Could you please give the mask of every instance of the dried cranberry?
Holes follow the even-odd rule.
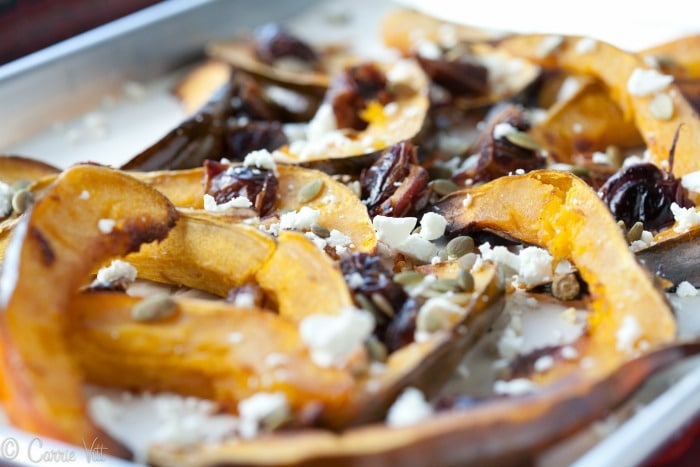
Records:
[[[382,106],[394,100],[393,94],[388,90],[386,75],[375,65],[370,63],[348,68],[345,72],[338,75],[331,84],[326,95],[326,100],[332,106],[338,128],[350,128],[360,131],[367,127],[368,123],[360,117],[361,111],[365,109],[369,101],[378,101]]]
[[[478,150],[479,157],[476,168],[456,175],[455,179],[458,183],[468,179],[476,181],[488,181],[511,174],[520,169],[526,172],[545,167],[546,160],[535,150],[514,144],[506,137],[494,138],[494,130],[497,125],[503,123],[513,126],[516,130],[524,132],[529,129],[529,124],[521,107],[513,105],[507,105],[495,109],[484,132],[480,136],[475,145]]]
[[[616,220],[622,220],[628,227],[639,221],[643,223],[645,228],[649,230],[658,230],[674,223],[674,218],[670,208],[671,204],[675,202],[682,207],[690,207],[694,206],[680,180],[675,178],[671,173],[662,170],[652,163],[643,163],[624,167],[607,180],[598,192],[601,198],[608,206]]]
[[[273,172],[252,167],[238,166],[228,166],[208,159],[205,163],[205,177],[204,184],[206,193],[214,197],[218,205],[243,195],[252,203],[254,208],[263,216],[271,211],[274,205],[278,184],[278,180]]]
[[[488,69],[482,65],[463,60],[429,59],[422,57],[418,54],[417,59],[422,68],[435,84],[437,84],[456,96],[477,96],[486,94],[489,90],[488,75]]]
[[[406,140],[393,146],[386,152],[368,169],[362,172],[360,179],[362,201],[366,205],[371,216],[381,215],[399,217],[415,214],[426,206],[429,193],[427,189],[429,178],[428,172],[418,164],[417,151],[414,145]]]
[[[288,140],[279,122],[251,121],[244,122],[236,121],[231,121],[227,126],[225,134],[226,149],[223,156],[231,160],[241,160],[248,154],[253,151],[263,149],[271,151],[279,148],[288,143]]]
[[[268,23],[255,30],[255,51],[258,58],[265,63],[272,65],[278,60],[284,58],[293,58],[306,63],[312,66],[318,62],[318,56],[312,47],[297,37],[293,35],[286,29],[280,25],[275,23]]]
[[[264,292],[260,286],[256,284],[246,284],[233,288],[229,291],[225,300],[227,302],[239,306],[262,308],[264,304],[265,297]]]
[[[384,335],[384,342],[389,352],[397,350],[413,342],[414,340],[416,325],[416,319],[420,306],[419,302],[413,298],[408,298],[397,312],[395,317],[388,325]]]

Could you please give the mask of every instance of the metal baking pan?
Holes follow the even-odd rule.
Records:
[[[363,47],[376,39],[377,24],[383,11],[395,5],[388,0],[297,0],[290,2],[267,0],[168,0],[49,48],[0,67],[0,118],[3,124],[0,134],[0,153],[12,153],[39,158],[59,166],[67,166],[76,158],[119,164],[160,136],[182,117],[167,90],[172,80],[203,57],[203,45],[211,40],[229,37],[239,28],[255,26],[268,21],[289,22],[311,35],[330,35],[336,39],[345,37],[361,28]],[[547,451],[537,462],[544,466],[568,464],[619,467],[639,464],[700,412],[700,361],[691,360],[655,376],[624,409],[615,413],[616,424],[595,427]],[[79,466],[92,454],[89,449],[36,438],[6,425],[0,425],[0,464],[37,465],[36,452],[54,451],[66,457],[54,461],[42,460],[42,465],[65,465],[71,456]],[[96,110],[121,121],[108,120],[109,137],[74,141],[66,135],[88,115]],[[154,100],[145,99],[115,107],[105,106],[105,96],[123,95],[124,83],[142,83],[146,90],[154,93]],[[105,458],[102,465],[120,466],[135,465],[117,459]],[[345,16],[343,26],[328,21],[329,15]],[[138,140],[135,148],[119,144],[125,139]],[[691,335],[698,335],[700,327],[691,322]]]

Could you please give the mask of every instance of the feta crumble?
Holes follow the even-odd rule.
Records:
[[[554,358],[549,355],[545,355],[538,358],[534,363],[534,370],[537,372],[544,372],[552,368],[554,364]]]
[[[116,224],[115,220],[106,218],[103,218],[98,220],[98,229],[104,234],[108,234],[112,232]]]
[[[627,89],[630,94],[642,97],[651,95],[663,90],[664,89],[673,82],[673,76],[663,74],[653,69],[636,68],[629,77],[627,84]]]
[[[577,78],[573,76],[568,76],[562,83],[557,94],[556,101],[567,101],[577,93],[580,89],[581,85]]]
[[[675,202],[671,204],[670,208],[677,224],[674,226],[673,230],[678,233],[683,233],[687,232],[692,228],[700,224],[700,214],[693,208],[685,208],[681,207]]]
[[[428,418],[433,414],[433,408],[426,400],[424,395],[419,389],[412,387],[408,387],[401,393],[392,405],[387,413],[386,422],[390,427],[399,427],[410,426]]]
[[[518,378],[506,381],[499,380],[494,383],[493,388],[495,394],[517,396],[535,392],[537,389],[536,385],[531,381],[525,378]]]
[[[13,188],[9,185],[1,181],[0,182],[0,219],[1,219],[11,214],[12,210],[12,200],[15,192]]]
[[[272,172],[278,176],[277,167],[272,154],[268,150],[262,149],[261,150],[257,150],[250,153],[246,156],[242,164],[247,167],[255,167],[264,170],[268,170]]]
[[[695,193],[700,193],[700,171],[696,171],[687,174],[681,177],[681,183],[684,188]]]
[[[642,335],[642,329],[639,323],[635,317],[631,315],[625,315],[621,324],[616,333],[616,346],[617,350],[629,353],[634,351],[635,344]]]
[[[129,263],[125,261],[117,259],[112,261],[109,266],[103,267],[97,272],[96,279],[93,281],[92,286],[108,286],[113,283],[125,281],[126,282],[132,282],[136,279],[137,271],[135,267]]]
[[[209,212],[225,212],[233,208],[249,208],[253,205],[248,198],[244,196],[238,196],[222,204],[218,204],[213,196],[208,194],[203,194],[204,209]]]
[[[281,215],[279,223],[279,228],[282,230],[304,230],[309,229],[317,222],[320,215],[320,211],[315,209],[309,208],[308,206],[304,206],[298,211],[291,211]]]
[[[90,192],[86,190],[82,190],[79,196],[79,199],[84,200],[88,200],[90,197]]]
[[[269,393],[261,392],[242,400],[238,404],[238,409],[240,420],[239,431],[242,438],[249,439],[255,437],[258,433],[260,428],[268,428],[272,429],[278,426],[290,416],[290,408],[286,395],[281,392]]]
[[[438,253],[438,247],[418,234],[410,234],[403,242],[396,247],[396,250],[406,255],[426,263],[431,262],[431,259]]]
[[[430,241],[435,240],[443,236],[447,225],[447,219],[443,216],[439,214],[431,212],[427,212],[422,216],[420,223],[421,229],[419,235],[426,240]]]
[[[579,40],[576,44],[575,49],[577,53],[582,54],[591,53],[595,52],[598,43],[595,39],[588,37],[584,37]]]
[[[409,217],[397,218],[378,215],[373,218],[373,225],[374,229],[377,234],[377,239],[381,241],[391,248],[395,248],[407,240],[417,223],[417,217]]]
[[[342,367],[350,355],[358,349],[371,334],[375,325],[374,318],[369,312],[352,308],[345,308],[337,315],[314,314],[303,319],[299,325],[300,337],[310,350],[312,359],[318,366],[325,367],[335,366]]]
[[[564,40],[563,36],[559,35],[551,35],[542,39],[538,45],[537,49],[537,53],[538,57],[542,58],[546,57],[552,53],[560,46],[563,44]]]
[[[503,138],[510,134],[517,133],[520,131],[508,122],[502,122],[495,125],[493,129],[493,137],[498,140]]]
[[[458,305],[443,297],[432,297],[425,302],[419,310],[416,319],[416,333],[432,333],[448,329],[455,320],[455,316],[461,316],[463,309]]]
[[[692,297],[697,295],[698,293],[697,289],[688,281],[683,281],[679,283],[676,289],[676,294],[680,297]]]

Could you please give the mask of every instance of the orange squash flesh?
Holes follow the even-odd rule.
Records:
[[[142,299],[115,292],[92,292],[78,294],[70,300],[71,321],[68,340],[71,351],[90,383],[130,390],[153,391],[169,391],[213,400],[232,410],[238,402],[259,392],[284,392],[293,411],[297,412],[309,403],[319,403],[325,412],[342,410],[353,391],[354,379],[349,373],[339,369],[318,367],[309,358],[308,349],[300,337],[296,323],[277,315],[256,308],[239,308],[220,302],[193,299],[175,298],[178,312],[173,318],[150,322],[139,322],[132,319],[131,310]],[[277,362],[267,360],[269,356],[283,358]]]
[[[596,377],[608,374],[631,356],[627,352],[619,350],[617,334],[625,319],[634,319],[642,330],[633,343],[636,352],[670,343],[676,335],[676,328],[671,309],[664,296],[654,285],[650,276],[636,260],[620,230],[606,207],[591,188],[578,178],[568,173],[545,170],[522,175],[505,177],[479,187],[450,194],[435,206],[448,220],[448,231],[490,230],[506,234],[525,243],[537,245],[548,249],[555,259],[570,259],[589,286],[591,314],[589,334],[583,343],[583,354],[591,359],[591,365],[582,369],[577,365],[560,365],[536,378],[542,382],[550,382],[573,370],[586,372]],[[465,208],[463,202],[467,195],[472,199]],[[628,289],[631,283],[635,286],[633,291]]]
[[[157,191],[117,171],[101,167],[86,165],[72,168],[62,173],[48,191],[46,196],[36,202],[31,212],[25,214],[13,233],[5,258],[0,283],[0,334],[2,338],[2,357],[0,361],[0,372],[5,378],[5,407],[12,423],[21,429],[80,445],[83,440],[99,438],[104,441],[111,455],[127,455],[123,448],[112,442],[96,428],[86,415],[82,392],[82,373],[66,346],[65,337],[69,318],[66,311],[70,295],[85,283],[92,269],[109,258],[136,250],[143,243],[164,238],[177,219],[177,214],[171,203]],[[115,221],[112,229],[97,225],[104,219]],[[85,189],[91,194],[88,200],[80,196]]]
[[[59,173],[59,169],[46,163],[40,161],[19,156],[0,156],[0,181],[10,185],[15,183],[24,181],[29,182],[40,179],[44,176]]]
[[[598,41],[592,52],[580,53],[576,50],[576,45],[583,38],[572,36],[563,37],[563,42],[551,53],[543,57],[540,50],[540,45],[547,35],[524,35],[509,37],[502,40],[499,46],[513,55],[527,59],[549,68],[561,68],[571,72],[594,75],[605,84],[610,94],[620,107],[627,119],[634,121],[651,154],[652,161],[660,166],[668,161],[669,153],[676,131],[681,127],[672,170],[674,175],[681,176],[700,169],[700,120],[675,84],[669,85],[665,92],[672,97],[673,104],[673,116],[666,120],[655,117],[649,107],[653,96],[637,96],[630,93],[627,87],[628,80],[635,69],[651,69],[640,56],[620,50],[609,44]]]

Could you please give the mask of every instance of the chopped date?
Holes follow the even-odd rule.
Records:
[[[289,30],[276,23],[268,23],[255,30],[255,52],[257,57],[263,62],[272,65],[278,60],[286,58],[293,58],[305,63],[312,67],[315,66],[319,59],[318,55],[314,49],[308,44],[292,34]]]
[[[204,166],[205,177],[204,184],[206,193],[214,197],[218,204],[223,204],[237,197],[244,196],[251,202],[258,213],[263,216],[271,212],[275,202],[278,185],[278,180],[273,172],[252,167],[238,166],[229,166],[218,162],[207,160]]]
[[[418,55],[417,59],[421,67],[430,78],[432,82],[440,86],[455,96],[478,96],[486,94],[489,90],[488,73],[488,69],[482,65],[463,60],[433,59],[429,59]]]
[[[264,149],[272,151],[281,147],[289,142],[279,122],[251,121],[242,123],[236,120],[230,122],[227,126],[224,137],[226,142],[225,151],[222,156],[232,160],[241,160],[252,151]]]

